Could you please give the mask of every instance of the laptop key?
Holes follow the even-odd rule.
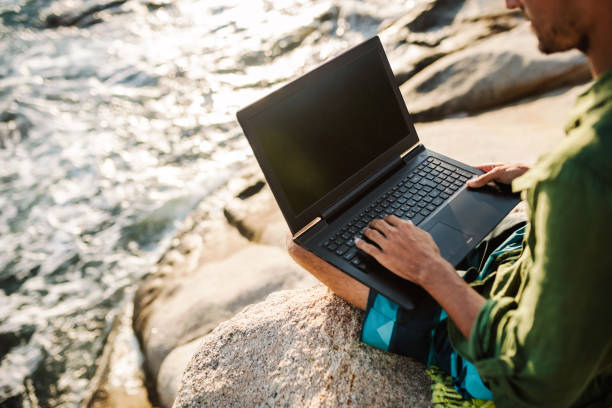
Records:
[[[341,256],[350,248],[346,245],[342,245],[341,247],[337,249],[335,253],[340,256]]]
[[[351,260],[351,264],[356,265],[354,266],[358,266],[360,263],[360,259],[358,258],[354,258]]]
[[[358,248],[354,246],[342,257],[346,260],[349,261],[357,254]]]
[[[425,179],[421,181],[421,185],[422,184],[431,188],[436,188],[438,185],[438,183],[436,183],[430,180]],[[433,177],[432,178],[433,180]]]
[[[445,168],[451,171],[451,172],[455,172],[457,169],[457,168],[449,164],[442,162],[441,162],[440,166]]]
[[[414,225],[418,225],[425,217],[421,215],[417,214],[415,216],[411,218],[411,222],[412,221]]]

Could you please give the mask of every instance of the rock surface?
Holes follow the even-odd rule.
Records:
[[[570,111],[578,94],[585,90],[588,85],[583,85],[550,92],[533,99],[526,100],[497,109],[470,116],[443,119],[439,121],[416,124],[416,129],[423,144],[434,151],[451,156],[466,163],[474,165],[491,162],[517,162],[533,165],[541,155],[554,149],[565,136],[564,127]]]
[[[230,318],[246,306],[264,299],[268,294],[277,290],[309,287],[317,282],[314,278],[291,260],[284,248],[284,241],[288,229],[258,168],[253,162],[228,187],[206,200],[187,223],[185,232],[176,238],[172,248],[166,253],[154,270],[142,283],[135,297],[133,325],[145,357],[145,368],[160,404],[165,407],[172,405],[183,370],[190,356],[194,342],[211,331],[221,322]]]
[[[160,400],[161,407],[171,407],[173,404],[180,387],[183,373],[189,362],[197,351],[202,343],[204,337],[200,337],[188,343],[174,349],[164,360],[159,372],[157,380],[157,390]]]
[[[408,358],[387,353],[362,344],[358,340],[363,313],[353,308],[321,285],[307,290],[286,291],[273,294],[263,302],[249,307],[231,319],[221,324],[209,335],[204,338],[197,352],[186,369],[181,387],[174,407],[238,407],[273,406],[329,407],[351,406],[430,407],[430,381],[420,364]]]
[[[444,56],[463,50],[481,40],[512,29],[525,20],[519,13],[511,12],[500,6],[501,3],[495,0],[469,0],[464,2],[460,1],[428,1],[424,2],[396,21],[383,23],[379,34],[385,47],[398,84],[404,83],[417,73]]]
[[[584,56],[577,51],[573,51],[547,56],[541,54],[537,47],[537,40],[529,28],[530,24],[526,23],[511,31],[493,36],[471,47],[440,59],[417,74],[401,86],[401,91],[414,121],[430,121],[461,112],[473,113],[564,86],[587,82],[590,77],[588,65]]]

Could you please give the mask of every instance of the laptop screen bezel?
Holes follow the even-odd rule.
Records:
[[[419,144],[419,139],[410,117],[406,106],[379,38],[377,35],[323,64],[306,74],[276,90],[263,98],[244,108],[236,114],[239,122],[269,185],[286,220],[292,233],[295,234],[348,194],[354,190],[386,165],[406,151]],[[409,132],[399,141],[366,165],[360,170],[301,212],[296,214],[291,206],[286,194],[268,161],[253,126],[251,119],[268,108],[282,102],[286,98],[305,88],[309,87],[319,79],[324,77],[330,72],[375,49],[386,72],[386,79],[391,86],[407,128]]]

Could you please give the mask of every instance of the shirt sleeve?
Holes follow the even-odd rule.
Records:
[[[531,195],[531,230],[527,240],[530,262],[523,262],[518,272],[523,286],[516,297],[492,296],[480,310],[468,342],[463,338],[459,352],[466,358],[474,363],[483,379],[492,390],[497,407],[558,407],[572,406],[603,366],[611,364],[605,357],[612,344],[612,327],[610,315],[612,308],[612,270],[610,240],[612,216],[611,188],[587,177],[581,177],[574,172],[561,172],[554,181],[547,180],[537,183]],[[461,335],[454,329],[450,339]]]

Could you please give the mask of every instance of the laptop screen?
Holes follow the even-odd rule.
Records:
[[[253,132],[257,134],[261,147],[271,169],[276,176],[295,214],[300,213],[315,203],[373,160],[410,134],[410,128],[404,117],[393,88],[379,54],[374,47],[368,52],[360,55],[314,81],[252,117],[251,122]],[[413,134],[416,144],[417,136]]]

